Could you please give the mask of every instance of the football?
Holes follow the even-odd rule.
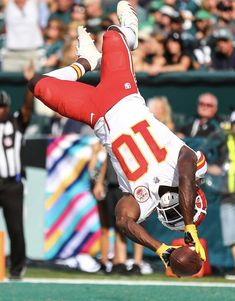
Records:
[[[183,277],[189,277],[199,272],[202,266],[202,261],[197,253],[195,252],[194,247],[183,246],[181,247],[176,249],[171,253],[170,258],[170,265],[172,272],[178,276]]]

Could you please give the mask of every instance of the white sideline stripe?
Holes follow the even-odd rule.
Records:
[[[24,280],[15,282],[14,283],[27,283],[50,284],[85,284],[108,285],[115,285],[136,286],[140,286],[138,285],[145,286],[179,286],[202,287],[212,287],[231,288],[235,288],[235,283],[203,282],[199,282],[167,281],[145,281],[131,280],[133,281],[127,280],[99,280],[77,279],[67,279],[45,278],[25,278]],[[6,280],[5,283],[12,283],[14,282],[10,281]]]

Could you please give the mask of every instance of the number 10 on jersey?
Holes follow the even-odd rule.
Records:
[[[148,162],[146,158],[139,148],[132,136],[127,134],[123,134],[117,138],[112,144],[112,150],[114,154],[118,160],[125,174],[129,181],[135,181],[139,179],[143,175],[147,172],[148,168]],[[146,119],[131,127],[134,134],[140,134],[151,151],[158,163],[164,161],[167,154],[166,148],[160,148],[154,138],[151,134],[148,128],[150,126]],[[130,151],[138,164],[138,168],[134,170],[131,170],[128,165],[128,162],[126,162],[121,153],[120,149],[124,144]]]

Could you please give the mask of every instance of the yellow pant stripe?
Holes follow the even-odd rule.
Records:
[[[71,64],[73,65],[69,65],[76,71],[77,75],[77,79],[80,79],[82,75],[81,69],[75,64]]]

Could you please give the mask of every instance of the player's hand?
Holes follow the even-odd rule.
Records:
[[[179,246],[170,246],[163,243],[156,251],[156,254],[159,256],[163,263],[165,267],[166,268],[170,266],[170,256],[171,254],[175,249],[181,247]]]
[[[194,224],[190,224],[185,226],[185,235],[184,239],[186,244],[193,244],[195,248],[195,251],[199,254],[201,259],[204,261],[206,260],[206,257],[204,249],[198,237],[196,226]]]
[[[93,194],[96,200],[98,201],[102,201],[105,197],[106,193],[105,195],[105,188],[103,184],[98,182],[97,182],[94,187],[93,192]]]

